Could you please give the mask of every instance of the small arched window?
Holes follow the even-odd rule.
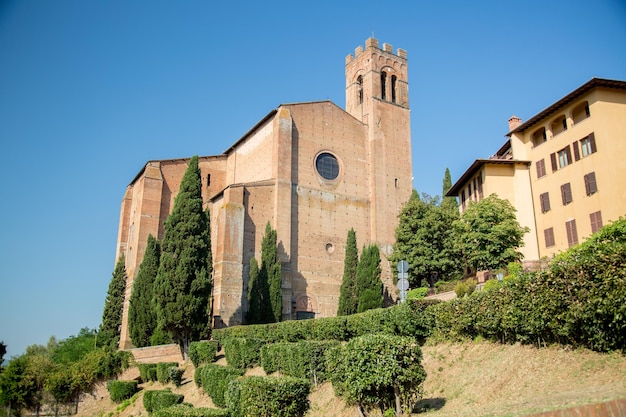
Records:
[[[381,98],[382,100],[386,100],[386,83],[387,73],[383,71],[382,73],[381,71]]]
[[[545,142],[546,142],[547,139],[545,127],[541,127],[541,128],[535,131],[532,135],[532,141],[533,147],[535,147]]]
[[[590,112],[588,102],[585,101],[574,108],[572,112],[572,117],[574,124],[578,123],[583,120],[589,117],[590,116]]]
[[[361,104],[363,103],[363,79],[361,75],[360,74],[357,78],[357,87],[358,103]]]
[[[391,78],[391,87],[392,103],[396,103],[396,87],[397,79],[396,75],[392,75]]]
[[[564,115],[562,115],[558,117],[551,123],[551,128],[552,134],[553,136],[558,134],[566,130],[567,130],[567,124],[566,119]]]

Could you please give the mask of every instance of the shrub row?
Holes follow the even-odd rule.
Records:
[[[123,401],[132,397],[138,390],[138,382],[133,380],[129,381],[112,380],[107,382],[107,389],[113,402],[119,403]]]
[[[260,416],[294,417],[303,416],[309,407],[308,395],[310,391],[310,381],[291,377],[273,377],[251,376],[230,382],[226,396],[227,408],[231,417]]]
[[[196,342],[190,342],[188,354],[190,359],[196,368],[205,363],[210,363],[215,361],[216,355],[219,349],[219,342],[215,341],[200,341]]]
[[[238,369],[245,369],[260,365],[260,352],[261,348],[265,343],[265,341],[254,338],[236,338],[235,337],[226,339],[221,342],[224,348],[224,354],[229,365]],[[247,326],[239,326],[243,328]]]
[[[284,375],[293,377],[306,379],[316,384],[324,381],[328,379],[325,362],[325,354],[328,349],[341,345],[339,341],[301,341],[296,343],[284,342],[264,345],[261,349],[261,364],[265,372],[269,374],[279,371]]]
[[[158,410],[152,413],[152,417],[229,417],[229,412],[224,409],[205,408],[203,407],[195,408],[186,404],[178,404],[162,409]]]
[[[626,350],[626,220],[621,220],[605,227],[583,243],[554,258],[546,271],[529,274],[522,274],[471,296],[438,305],[432,307],[435,334],[445,338],[472,337],[481,336],[494,341],[533,343],[539,344],[556,343],[590,348],[597,351]]]
[[[150,413],[169,407],[173,405],[182,403],[185,396],[173,393],[169,390],[149,390],[144,393],[143,402],[144,407],[148,413]]]
[[[161,362],[156,364],[156,371],[157,381],[163,384],[165,384],[171,381],[172,373],[172,368],[178,369],[178,362]]]
[[[137,365],[139,370],[142,382],[157,381],[157,363],[141,363]]]
[[[384,309],[369,310],[363,313],[346,316],[323,318],[312,320],[289,321],[260,325],[237,326],[213,331],[213,337],[221,342],[226,350],[225,340],[235,338],[254,339],[269,343],[284,342],[295,342],[303,340],[327,340],[346,341],[356,337],[371,333],[383,333],[414,337],[422,343],[429,334],[433,326],[433,317],[427,313],[428,306],[439,302],[435,300],[410,300],[405,303]]]
[[[211,398],[214,404],[219,407],[226,407],[225,397],[225,393],[229,383],[233,380],[243,375],[243,371],[239,369],[228,366],[227,367],[214,364],[205,364],[196,369],[196,374],[194,378],[197,386],[201,387]]]

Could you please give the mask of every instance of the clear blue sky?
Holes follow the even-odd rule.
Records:
[[[99,325],[114,263],[120,204],[126,186],[148,160],[220,154],[278,104],[329,99],[344,107],[344,65],[346,56],[370,36],[408,51],[414,186],[421,193],[440,194],[444,169],[449,166],[454,182],[476,158],[489,157],[504,143],[508,118],[515,114],[526,120],[594,76],[626,80],[626,6],[624,0],[511,1],[238,1],[0,0],[0,174],[3,196],[0,214],[0,340],[8,344],[8,358],[22,353],[29,344],[45,344],[51,335],[61,339]]]

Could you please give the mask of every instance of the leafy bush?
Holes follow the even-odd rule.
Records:
[[[107,382],[107,389],[113,402],[118,403],[122,402],[122,401],[132,397],[138,390],[138,382],[133,380],[134,381],[126,381],[112,380]]]
[[[226,409],[229,411],[230,417],[244,417],[242,412],[241,401],[241,379],[236,379],[229,382],[226,390],[225,395]]]
[[[182,403],[185,396],[173,393],[169,390],[149,390],[144,393],[143,401],[144,407],[148,413],[151,413],[168,407],[173,405]]]
[[[208,363],[214,362],[216,354],[219,349],[219,343],[216,341],[200,341],[198,342],[191,342],[189,348],[188,354],[190,359],[196,368],[203,364]]]
[[[229,417],[229,411],[222,409],[208,408],[202,407],[196,408],[183,404],[178,404],[162,409],[158,410],[152,413],[152,417]]]
[[[178,362],[161,362],[156,364],[156,371],[157,381],[163,384],[170,382],[171,368],[178,368]]]
[[[211,398],[214,404],[219,407],[226,407],[225,392],[228,386],[229,382],[243,375],[243,371],[239,369],[230,366],[226,367],[215,364],[206,364],[198,368],[200,375],[199,382],[203,389]]]
[[[407,292],[406,299],[409,300],[413,300],[424,299],[428,294],[428,288],[424,287],[420,287],[418,288],[412,289]]]
[[[261,346],[266,343],[263,340],[250,338],[231,338],[223,340],[224,351],[227,362],[230,366],[240,369],[245,369],[260,364],[260,354]]]
[[[265,345],[261,348],[261,363],[264,370],[268,375],[279,370],[283,375],[307,379],[315,383],[321,382],[327,379],[327,374],[325,362],[325,351],[340,344],[336,341],[301,341],[296,343],[283,342]]]
[[[175,367],[170,367],[169,370],[169,379],[176,387],[180,387],[182,383],[182,377],[184,373],[184,369]]]
[[[350,404],[356,404],[362,411],[378,408],[384,411],[394,407],[396,399],[400,400],[401,406],[405,410],[410,410],[422,393],[422,385],[426,375],[421,363],[422,355],[419,347],[413,338],[379,334],[371,334],[352,339],[344,345],[329,351],[327,355],[327,369],[332,370],[331,379],[336,392],[340,395]],[[400,413],[402,409],[395,412]]]
[[[140,373],[140,377],[143,382],[157,381],[157,364],[153,363],[141,363],[143,364],[138,364],[138,368]]]
[[[237,408],[242,416],[269,416],[292,417],[303,416],[309,407],[308,395],[310,391],[310,385],[309,381],[301,379],[289,377],[273,377],[251,376],[239,380],[239,404]]]

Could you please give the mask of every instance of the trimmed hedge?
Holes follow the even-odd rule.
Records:
[[[308,395],[311,386],[309,381],[290,377],[274,377],[252,376],[230,382],[228,390],[227,399],[230,417],[257,416],[290,417],[304,416],[309,407]]]
[[[261,348],[261,363],[264,370],[268,375],[278,371],[287,376],[306,379],[316,384],[327,380],[327,373],[325,359],[325,352],[329,349],[339,345],[339,341],[302,341],[295,343],[283,342],[265,345]]]
[[[113,402],[118,403],[130,398],[138,391],[138,382],[133,380],[129,381],[112,380],[107,382],[107,389]]]
[[[171,381],[172,372],[171,369],[172,368],[178,369],[178,362],[161,362],[156,364],[156,371],[157,381],[161,383],[165,384]]]
[[[157,364],[153,363],[143,364],[138,364],[138,368],[140,373],[140,377],[143,382],[157,381]]]
[[[179,404],[155,411],[151,417],[229,417],[229,412],[224,409],[218,409],[202,407],[197,408],[184,404]]]
[[[219,342],[215,341],[200,341],[196,342],[190,342],[188,354],[190,359],[196,368],[203,364],[208,363],[214,362],[216,358],[216,355],[219,349]]]
[[[144,393],[143,402],[144,407],[148,413],[150,413],[169,407],[173,405],[182,403],[185,396],[173,393],[169,390],[149,390]]]
[[[231,366],[238,369],[245,369],[260,365],[260,353],[261,347],[266,343],[262,340],[253,338],[230,338],[222,341],[222,342],[227,363]]]
[[[441,302],[437,300],[411,300],[393,307],[370,310],[363,313],[346,316],[323,318],[311,320],[288,321],[262,325],[235,326],[228,328],[213,330],[213,337],[224,344],[227,339],[239,338],[244,339],[257,339],[267,343],[286,342],[297,342],[303,340],[314,340],[323,341],[328,340],[347,341],[354,337],[372,333],[384,333],[415,337],[419,342],[423,342],[430,333],[433,326],[433,317],[426,312],[429,306]]]
[[[226,407],[225,395],[229,382],[243,375],[243,371],[237,368],[221,366],[216,364],[206,364],[197,369],[199,373],[199,383],[202,388],[211,398],[214,404],[219,407]]]

